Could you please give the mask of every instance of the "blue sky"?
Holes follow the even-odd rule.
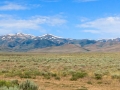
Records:
[[[12,34],[20,32],[22,33],[31,34],[37,36],[39,36],[47,33],[48,34],[52,34],[58,36],[68,38],[83,39],[87,38],[92,39],[113,38],[120,37],[120,1],[118,0],[0,0],[0,35],[3,35],[12,33]]]

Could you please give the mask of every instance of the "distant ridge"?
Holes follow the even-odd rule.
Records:
[[[97,40],[81,39],[72,39],[64,38],[52,35],[53,34],[47,34],[40,36],[36,36],[28,34],[21,33],[18,33],[14,34],[9,34],[1,36],[0,37],[0,51],[3,52],[3,51],[8,52],[30,52],[28,51],[33,52],[102,52],[100,51],[104,52],[108,51],[106,52],[119,51],[120,49],[120,38],[112,39],[105,39]]]
[[[29,52],[55,52],[64,53],[62,52],[66,53],[64,52],[68,53],[79,52],[86,52],[88,51],[82,48],[78,45],[72,44],[65,44],[65,45],[54,47],[56,46],[44,48],[40,49],[36,49]]]

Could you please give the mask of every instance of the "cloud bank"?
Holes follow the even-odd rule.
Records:
[[[80,28],[85,30],[82,31],[90,33],[98,34],[109,35],[107,36],[112,35],[114,35],[112,34],[116,35],[120,34],[120,17],[108,17],[104,18],[100,18],[92,21],[86,22],[78,25],[76,26]]]
[[[13,3],[8,3],[2,6],[0,6],[0,10],[23,10],[27,9],[27,7],[19,4]]]
[[[21,19],[13,18],[13,16],[5,15],[0,15],[0,31],[3,31],[1,32],[0,33],[1,34],[6,34],[10,33],[23,32],[31,30],[30,31],[30,32],[34,31],[34,30],[42,32],[42,30],[44,27],[45,26],[53,27],[57,27],[62,25],[66,23],[67,21],[61,17],[55,16],[35,16],[31,17],[28,19]]]

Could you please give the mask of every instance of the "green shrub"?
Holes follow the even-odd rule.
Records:
[[[48,74],[44,75],[45,80],[46,79],[50,79],[51,78],[50,75],[46,75]]]
[[[2,86],[1,88],[0,86],[0,90],[8,90],[8,87],[4,86]]]
[[[113,80],[114,79],[120,79],[120,75],[118,74],[119,75],[116,74],[111,76]]]
[[[24,70],[23,72],[21,71],[12,71],[8,73],[5,73],[5,77],[12,77],[19,76],[21,78],[36,78],[36,76],[40,76],[42,74],[37,70]]]
[[[10,71],[6,70],[2,70],[1,73],[8,73]]]
[[[19,85],[18,80],[9,81],[1,80],[0,81],[0,87],[4,87],[4,86],[9,88],[10,87],[18,86]]]
[[[102,84],[102,82],[97,82],[97,84]]]
[[[70,80],[75,81],[80,78],[84,78],[87,74],[86,72],[74,72],[73,71],[72,76]]]
[[[92,82],[90,81],[88,81],[87,84],[92,84]]]
[[[47,72],[42,72],[42,76],[46,79],[50,79],[51,77],[51,73]]]
[[[27,80],[27,81],[22,82],[19,86],[21,90],[38,90],[37,84],[36,86],[35,83],[31,81]]]
[[[24,74],[20,74],[20,78],[32,78],[30,74],[26,73],[22,73]]]
[[[33,82],[32,82],[28,80],[23,82],[19,85],[18,80],[8,81],[1,80],[0,83],[0,90],[38,90],[37,84],[36,86]]]
[[[61,76],[65,77],[70,74],[66,72],[62,72],[61,75]]]
[[[55,80],[60,80],[60,78],[61,77],[57,76],[56,75]]]
[[[53,77],[56,77],[58,75],[55,73],[51,73],[52,78]]]
[[[16,75],[14,73],[8,72],[10,73],[5,73],[5,75],[3,76],[8,77],[14,77]]]
[[[15,85],[19,85],[18,80],[14,80],[12,81],[11,82]]]
[[[13,83],[12,83],[8,81],[1,80],[0,83],[0,87],[6,86],[7,87],[13,87],[14,86]]]
[[[95,72],[94,76],[95,74],[95,79],[99,80],[102,79],[102,74],[96,74]]]
[[[9,87],[3,86],[5,87],[1,87],[0,90],[20,90],[17,86],[11,87],[7,88]]]

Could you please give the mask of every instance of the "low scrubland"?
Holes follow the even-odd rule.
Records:
[[[120,53],[118,52],[116,53],[0,53],[0,90],[63,90],[112,90],[119,90],[120,86]],[[24,89],[24,87],[29,87],[26,89],[27,88]]]

